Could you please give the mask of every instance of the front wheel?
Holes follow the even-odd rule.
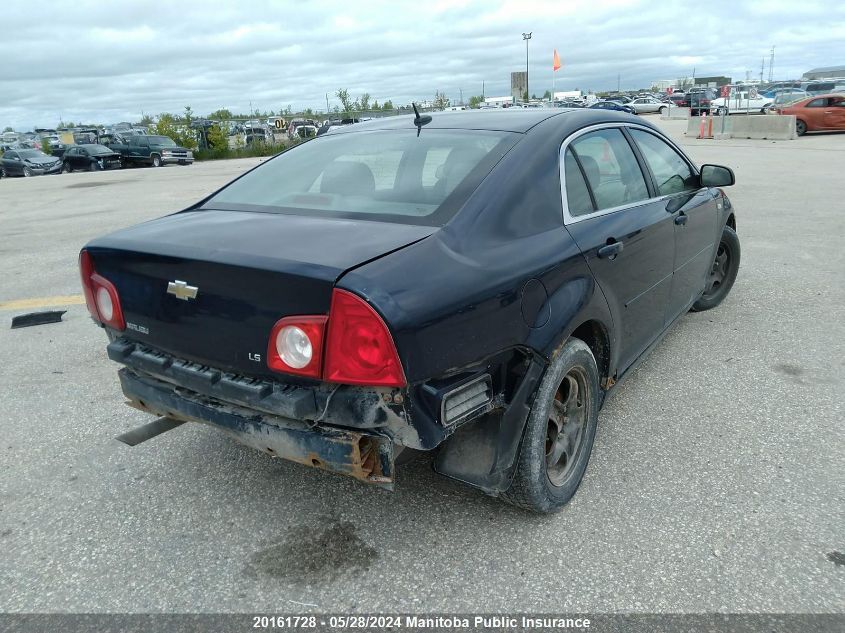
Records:
[[[161,166],[162,162],[160,156],[156,155],[152,155],[152,166],[157,168]]]
[[[32,176],[32,172],[29,167],[25,166],[24,165],[23,172],[23,176],[26,177],[30,177]]]
[[[65,173],[70,173],[72,172],[72,168],[70,164],[68,162],[64,162],[62,166],[62,172]]]
[[[100,170],[100,168],[99,164],[95,161],[91,161],[89,164],[89,171],[93,171],[92,172]]]
[[[517,506],[540,513],[551,513],[559,510],[573,497],[584,475],[590,456],[596,432],[600,390],[597,364],[589,347],[582,340],[573,338],[568,341],[549,366],[537,390],[525,430],[513,480],[503,499]]]
[[[693,305],[691,309],[696,312],[712,309],[719,305],[729,293],[736,279],[740,262],[740,243],[736,232],[729,226],[725,226],[723,232],[710,273],[709,273],[704,293]]]
[[[662,116],[666,116],[667,112],[668,112],[668,108],[664,106],[659,108],[659,114]]]

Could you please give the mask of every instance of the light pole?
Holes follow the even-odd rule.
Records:
[[[528,42],[532,36],[532,32],[527,33],[522,33],[523,40],[526,42],[526,84],[525,88],[526,94],[526,102],[530,96],[529,87],[529,47]]]

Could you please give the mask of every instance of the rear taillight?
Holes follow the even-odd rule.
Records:
[[[88,310],[92,317],[98,322],[120,331],[125,330],[125,323],[117,291],[114,285],[105,278],[97,273],[94,267],[92,258],[88,252],[84,250],[80,253],[79,263],[81,279]]]
[[[329,316],[298,316],[286,317],[277,322],[271,331],[267,358],[268,366],[275,371],[321,379],[328,382],[373,386],[403,387],[406,382],[396,348],[388,328],[377,312],[363,299],[347,291],[334,289]]]
[[[405,386],[405,378],[392,337],[385,323],[374,309],[360,297],[347,291],[335,289],[333,293],[328,326],[324,379],[330,382],[377,386]]]
[[[322,365],[323,343],[327,316],[302,316],[300,317],[287,317],[280,320],[273,326],[268,347],[267,361],[270,368],[277,371],[316,378],[321,378]]]

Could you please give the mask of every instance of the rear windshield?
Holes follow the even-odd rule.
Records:
[[[520,135],[514,133],[459,130],[423,129],[419,137],[416,130],[382,131],[324,135],[281,154],[240,178],[205,202],[203,208],[270,212],[299,215],[352,218],[438,226],[448,221]]]
[[[160,145],[165,146],[176,146],[176,144],[173,140],[168,137],[164,136],[147,136],[146,138],[148,139],[150,144]]]
[[[112,154],[114,151],[103,145],[97,144],[88,144],[83,146],[87,149],[89,153],[93,155],[106,154]]]

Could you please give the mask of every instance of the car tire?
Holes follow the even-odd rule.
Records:
[[[717,250],[713,265],[709,274],[704,293],[693,305],[691,310],[697,312],[712,309],[719,305],[729,293],[737,277],[741,256],[740,241],[735,231],[729,226],[725,226]]]
[[[806,123],[800,119],[796,119],[796,132],[797,136],[802,136],[806,133],[807,129]]]
[[[24,165],[22,173],[24,177],[30,177],[33,175],[32,172],[29,167],[25,166]]]
[[[0,178],[4,178],[6,177],[6,173],[4,169],[2,168],[0,168]]]
[[[572,497],[578,489],[588,464],[596,432],[600,397],[599,375],[596,361],[589,347],[581,339],[571,338],[550,363],[536,392],[523,436],[512,482],[503,495],[504,500],[516,506],[539,513],[551,513],[560,510]]]
[[[161,157],[157,155],[152,155],[151,158],[151,166],[156,168],[161,167],[162,163],[161,161]]]
[[[62,169],[61,168],[62,173],[70,173],[73,171],[71,166],[67,161],[63,162]]]
[[[89,171],[94,172],[94,171],[98,171],[100,169],[98,163],[95,161],[91,161],[89,164]]]
[[[658,110],[660,116],[666,116],[666,114],[668,111],[668,107],[664,106],[659,108],[659,112]]]

